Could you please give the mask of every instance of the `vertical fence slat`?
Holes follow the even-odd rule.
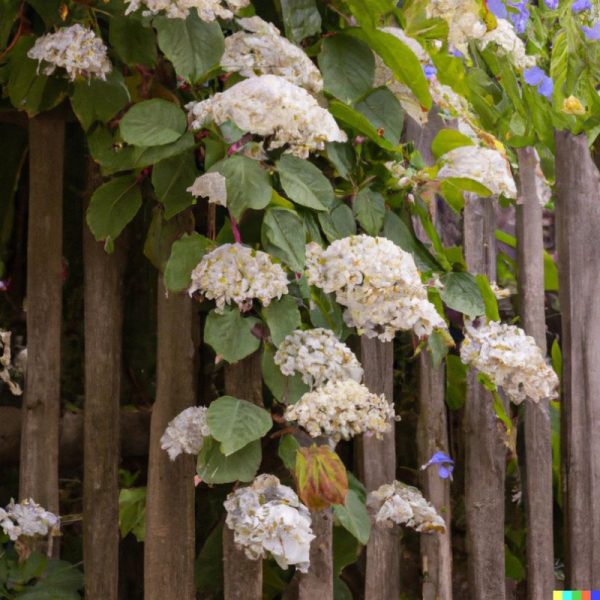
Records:
[[[58,459],[59,437],[62,294],[62,230],[64,146],[65,128],[63,117],[56,113],[45,113],[29,120],[29,196],[27,274],[27,332],[28,362],[22,420],[20,471],[20,498],[31,497],[53,512],[58,512]]]
[[[551,426],[548,400],[537,403],[527,402],[525,409],[524,435],[526,474],[527,566],[528,596],[533,600],[542,600],[551,597],[554,586],[552,459],[551,438]],[[539,347],[546,353],[546,327],[545,322],[542,208],[536,188],[536,171],[537,161],[533,148],[525,148],[517,150],[519,165],[519,198],[516,212],[518,263],[518,279],[523,327],[528,334],[534,337]]]
[[[557,132],[556,137],[556,150],[557,238],[559,267],[560,301],[562,319],[563,397],[561,405],[561,422],[564,507],[566,542],[566,589],[600,589],[600,516],[596,504],[600,494],[600,281],[599,273],[600,249],[598,238],[600,227],[600,176],[592,160],[585,134],[576,137],[566,132]]]
[[[366,567],[365,600],[386,600],[400,597],[399,565],[400,551],[399,530],[397,526],[390,528],[374,525],[366,550]],[[378,488],[382,484],[391,482],[396,478],[395,434],[393,424],[392,429],[380,441],[374,437],[362,436],[359,446],[359,469],[361,478],[368,492]],[[393,342],[385,343],[362,336],[360,342],[360,353],[364,374],[364,382],[371,392],[379,394],[384,393],[389,402],[393,402]]]
[[[145,600],[164,600],[171,597],[180,600],[195,600],[194,573],[195,546],[194,489],[193,478],[195,471],[194,457],[180,454],[174,462],[170,460],[167,453],[160,446],[160,441],[169,421],[186,408],[195,404],[195,345],[193,332],[195,320],[192,300],[184,293],[166,295],[162,277],[159,273],[158,290],[157,388],[152,413],[149,456],[146,519],[146,533],[144,553],[144,578]]]
[[[502,431],[498,424],[493,408],[491,395],[478,383],[475,370],[470,370],[467,377],[467,393],[465,407],[465,507],[467,531],[468,569],[471,600],[505,600],[504,519],[504,506],[505,450]],[[473,197],[467,193],[464,212],[464,246],[466,262],[471,273],[484,274],[495,280],[495,223],[494,204],[491,199]]]
[[[224,525],[223,532],[224,600],[261,600],[263,579],[262,566],[262,560],[252,560],[246,557],[242,548],[236,547],[233,531]],[[237,363],[225,365],[225,388],[226,394],[255,403],[262,406],[262,374],[260,360],[260,354],[257,352]]]
[[[125,256],[124,239],[116,240],[114,254],[106,254],[102,243],[96,242],[84,221],[83,232],[85,337],[84,469],[83,512],[83,544],[86,598],[90,600],[116,600],[118,596],[118,558],[119,554],[118,501],[118,485],[120,404],[123,302],[122,291]],[[90,160],[88,167],[88,198],[101,183],[97,166]]]

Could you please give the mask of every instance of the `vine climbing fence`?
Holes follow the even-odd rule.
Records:
[[[166,3],[125,1],[28,2],[0,4],[1,145],[6,159],[0,169],[0,259],[3,272],[0,313],[3,353],[0,365],[0,494],[22,502],[0,510],[0,598],[120,600],[260,599],[547,599],[555,589],[600,589],[600,519],[594,503],[599,476],[598,282],[595,233],[600,227],[600,180],[595,149],[597,110],[593,9],[562,1],[532,8],[522,32],[522,9],[491,2],[456,4],[475,23],[469,32],[438,2],[282,2]],[[538,44],[527,48],[518,36],[526,31]]]

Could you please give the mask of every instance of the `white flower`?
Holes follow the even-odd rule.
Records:
[[[556,398],[558,393],[558,376],[547,364],[533,337],[527,336],[523,330],[515,326],[492,321],[477,328],[467,323],[465,338],[462,343],[460,354],[462,362],[470,365],[490,377],[495,384],[501,387],[513,402],[518,404],[527,398],[535,402],[545,399]]]
[[[238,244],[223,244],[204,256],[191,273],[192,283],[188,291],[191,296],[197,290],[208,299],[216,301],[216,312],[222,313],[226,304],[236,303],[243,311],[250,307],[253,299],[257,299],[266,307],[275,298],[280,298],[287,293],[288,280],[285,272],[279,264],[273,263],[269,254]]]
[[[55,33],[51,33],[38,38],[33,46],[28,52],[28,57],[42,63],[47,63],[43,70],[45,75],[51,75],[57,67],[64,68],[70,79],[74,80],[80,76],[90,78],[94,77],[105,80],[107,74],[111,72],[112,66],[107,56],[107,49],[101,38],[97,37],[94,31],[79,24],[62,28]]]
[[[427,298],[427,291],[421,280],[412,256],[385,238],[356,235],[337,240],[324,250],[314,242],[306,245],[306,271],[309,284],[317,286],[327,293],[335,292],[337,302],[345,307],[344,320],[350,327],[355,326],[359,334],[390,341],[398,330],[413,330],[418,337],[430,335],[435,328],[446,328],[445,322]]]
[[[478,40],[478,44],[481,49],[485,49],[490,43],[495,43],[500,51],[499,53],[507,56],[513,65],[518,69],[525,69],[535,65],[536,61],[534,56],[527,55],[524,42],[520,39],[511,23],[505,19],[498,18],[496,28],[487,32]]]
[[[230,72],[238,72],[245,77],[251,77],[258,75],[273,74],[284,78],[288,81],[313,93],[318,93],[324,87],[320,72],[303,50],[280,35],[279,30],[272,24],[265,21],[257,16],[247,18],[237,19],[244,31],[237,32],[225,39],[225,50],[220,63],[224,70]]]
[[[249,5],[250,0],[226,0],[223,2],[220,0],[125,0],[128,4],[125,14],[129,14],[144,6],[147,9],[142,13],[146,16],[155,15],[159,13],[163,13],[170,18],[186,19],[189,14],[191,9],[196,9],[200,19],[207,22],[212,22],[217,18],[230,19],[240,10]]]
[[[197,455],[200,451],[203,444],[204,438],[211,434],[206,421],[206,407],[193,406],[186,409],[170,421],[160,441],[162,449],[167,451],[171,460],[175,460],[178,455],[183,453]]]
[[[462,146],[449,151],[440,158],[443,164],[436,177],[440,180],[448,178],[467,178],[478,182],[488,189],[494,195],[503,195],[509,198],[516,198],[517,191],[508,160],[495,150],[473,146]]]
[[[390,429],[395,416],[394,409],[384,396],[371,393],[367,387],[353,380],[347,380],[329,382],[310,392],[305,393],[297,403],[287,408],[284,415],[287,420],[296,422],[305,429],[312,437],[329,436],[335,441],[347,439],[362,433],[370,433],[379,438]]]
[[[395,480],[392,484],[385,484],[369,494],[367,500],[367,505],[375,514],[376,523],[389,527],[398,524],[409,526],[419,532],[427,533],[436,531],[444,533],[446,529],[445,522],[432,505],[426,500],[418,489]]]
[[[325,109],[321,107],[309,92],[276,75],[262,75],[244,80],[204,101],[189,104],[185,107],[190,111],[191,125],[192,129],[201,129],[206,123],[213,122],[219,125],[227,121],[233,121],[241,130],[261,136],[272,136],[268,149],[279,148],[288,145],[287,151],[305,158],[310,151],[322,150],[326,142],[334,141],[343,142],[347,140],[347,136],[338,126],[332,115]]]
[[[21,395],[22,393],[21,387],[15,382],[13,380],[10,372],[12,359],[11,350],[11,332],[0,330],[0,348],[2,352],[0,356],[0,381],[4,382],[9,388],[13,395]]]
[[[309,566],[310,543],[316,537],[312,534],[310,513],[307,508],[302,504],[293,490],[287,486],[281,484],[278,478],[272,475],[264,474],[258,476],[250,486],[240,488],[230,493],[223,505],[227,511],[226,524],[234,533],[234,541],[243,548],[247,557],[257,561],[269,552],[281,568],[285,569],[290,565],[295,565],[300,572],[307,573]]]
[[[23,500],[21,504],[16,504],[13,499],[5,509],[0,509],[0,526],[12,541],[16,541],[21,537],[25,537],[46,536],[53,529],[58,527],[59,521],[59,517],[43,508],[31,499]]]
[[[211,172],[200,175],[186,191],[190,192],[195,197],[208,197],[208,202],[226,207],[227,201],[226,180],[224,176],[217,172]]]
[[[484,36],[487,31],[486,25],[479,16],[481,8],[475,0],[430,0],[427,6],[427,14],[429,18],[438,17],[444,19],[448,24],[448,43],[456,48],[465,55],[468,51],[468,42],[472,39],[478,39]]]
[[[282,374],[290,376],[297,372],[302,373],[302,380],[309,386],[319,386],[328,381],[336,381],[350,379],[361,382],[363,374],[363,370],[354,353],[343,343],[338,340],[332,331],[322,328],[317,328],[304,331],[297,330],[288,335],[280,345],[274,357],[274,362],[279,366]]]

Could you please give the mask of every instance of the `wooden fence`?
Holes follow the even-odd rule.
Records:
[[[548,402],[527,406],[522,414],[525,457],[524,501],[526,508],[528,599],[547,600],[556,586],[579,589],[600,588],[600,512],[594,505],[600,493],[600,248],[595,242],[600,227],[600,179],[584,138],[558,133],[556,139],[558,259],[562,316],[563,393],[562,412],[562,485],[566,558],[564,583],[555,580],[554,555],[551,428]],[[55,111],[29,120],[29,184],[27,270],[27,332],[28,366],[21,418],[20,497],[31,497],[55,512],[59,507],[59,479],[62,229],[65,114]],[[454,416],[453,436],[459,431],[465,474],[453,484],[430,471],[421,473],[421,488],[450,525],[447,533],[421,537],[421,591],[424,599],[456,599],[501,600],[515,595],[505,576],[505,472],[507,449],[488,394],[469,372],[464,411]],[[87,600],[117,600],[119,596],[118,488],[121,368],[124,269],[127,259],[127,235],[118,240],[114,254],[107,255],[84,227],[83,257],[85,276],[85,359],[83,545]],[[169,420],[197,400],[200,330],[196,307],[186,294],[167,294],[159,275],[157,305],[156,391],[150,426],[144,569],[145,598],[149,600],[190,600],[195,597],[194,576],[195,551],[194,460],[185,456],[172,463],[158,442]],[[532,150],[519,151],[520,186],[517,211],[518,265],[522,325],[545,351],[542,214],[535,186]],[[450,421],[445,402],[445,371],[424,354],[419,358],[417,449],[419,462],[426,462],[434,449],[450,451]],[[401,597],[406,586],[401,579],[402,542],[399,530],[374,527],[362,561],[365,600],[389,600]],[[496,277],[494,203],[470,196],[467,200],[462,222],[465,257],[470,271]],[[327,512],[313,519],[317,538],[312,544],[310,572],[296,577],[283,597],[326,600],[333,598],[332,515]],[[262,598],[263,578],[261,563],[248,560],[235,545],[230,530],[223,529],[224,593],[225,600]],[[396,444],[393,431],[382,440],[364,439],[354,443],[358,472],[368,491],[396,478]],[[364,338],[359,347],[369,389],[392,399],[394,388],[394,345]],[[225,390],[229,394],[262,404],[259,356],[254,355],[225,368]],[[450,509],[451,486],[463,485],[468,581],[464,586],[453,573],[453,514]],[[426,156],[431,133],[412,124],[405,131]],[[101,181],[92,163],[87,174],[87,197]],[[454,497],[463,497],[463,490],[453,489]],[[184,218],[177,229],[185,232]]]

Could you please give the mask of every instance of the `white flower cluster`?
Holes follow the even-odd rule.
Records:
[[[288,407],[284,415],[287,420],[296,422],[305,429],[312,437],[329,436],[336,442],[342,439],[349,439],[355,435],[366,433],[374,434],[377,438],[381,438],[382,434],[390,430],[392,421],[395,416],[394,409],[384,396],[371,393],[367,387],[351,379],[347,379],[327,383],[312,391],[305,393],[297,403]]]
[[[347,136],[338,126],[332,115],[325,109],[319,106],[314,97],[305,90],[276,75],[262,75],[244,80],[204,101],[188,104],[192,129],[201,129],[206,123],[213,122],[219,125],[227,121],[233,121],[241,130],[261,136],[272,136],[268,149],[275,149],[288,145],[287,151],[298,156],[305,158],[311,151],[322,150],[326,142],[343,142],[347,140]]]
[[[484,49],[491,43],[495,43],[500,51],[500,54],[506,56],[517,69],[524,69],[529,68],[535,65],[536,61],[535,57],[526,54],[525,44],[518,36],[512,24],[505,19],[497,18],[497,27],[485,33],[477,42],[480,48]]]
[[[191,273],[192,283],[188,291],[190,295],[198,291],[208,300],[216,300],[216,313],[222,313],[226,304],[236,303],[243,312],[251,306],[253,299],[257,299],[266,307],[275,298],[280,298],[288,292],[288,280],[285,272],[279,264],[273,263],[269,254],[238,244],[223,244],[204,256]]]
[[[216,204],[225,207],[227,206],[226,178],[217,172],[211,172],[200,175],[186,191],[190,192],[193,197],[207,197],[209,203]]]
[[[430,18],[439,17],[445,20],[448,24],[448,43],[464,54],[468,53],[468,42],[472,39],[478,39],[484,36],[487,30],[486,25],[480,17],[480,7],[475,0],[430,0],[427,6],[427,13]]]
[[[279,30],[272,24],[265,21],[257,16],[253,17],[238,19],[238,23],[245,31],[237,32],[225,39],[225,50],[220,63],[222,68],[228,72],[238,72],[245,77],[269,74],[276,75],[284,78],[288,81],[313,93],[319,93],[324,85],[320,72],[303,50],[280,35]]]
[[[128,4],[125,14],[129,14],[135,11],[141,7],[145,7],[144,16],[148,16],[163,13],[169,18],[185,19],[189,14],[191,9],[196,9],[200,19],[206,22],[212,22],[217,18],[230,19],[240,10],[249,5],[250,0],[226,0],[223,2],[220,0],[125,0]]]
[[[38,38],[33,46],[28,52],[28,57],[42,63],[47,63],[43,70],[45,75],[51,75],[58,68],[64,68],[70,79],[74,80],[78,77],[97,78],[105,80],[107,74],[111,72],[112,66],[107,55],[107,49],[101,38],[97,37],[94,31],[79,24],[62,28],[55,33],[51,33]]]
[[[206,421],[206,407],[195,406],[187,408],[170,421],[160,441],[162,450],[167,451],[171,460],[175,460],[178,455],[183,453],[195,455],[199,453],[203,444],[204,438],[211,434]]]
[[[16,541],[21,537],[46,536],[53,529],[57,528],[59,523],[59,517],[51,512],[45,510],[31,499],[23,500],[21,504],[16,504],[13,499],[5,509],[0,508],[0,526],[4,532],[12,541]]]
[[[355,235],[334,241],[325,251],[315,242],[306,245],[306,271],[309,284],[317,286],[327,293],[335,292],[337,302],[345,307],[344,320],[350,327],[355,326],[359,334],[378,338],[384,341],[392,340],[398,330],[413,330],[418,337],[430,335],[435,328],[446,328],[445,322],[427,298],[427,291],[421,280],[412,255],[402,250],[388,239],[363,235]]]
[[[501,387],[514,403],[518,404],[527,398],[535,402],[545,399],[551,399],[557,397],[559,383],[557,375],[545,360],[533,337],[527,336],[523,330],[515,326],[492,321],[477,328],[471,325],[466,326],[465,338],[462,343],[460,354],[462,362],[470,365],[490,377],[495,384]]]
[[[367,500],[367,505],[375,514],[376,523],[389,527],[397,524],[409,526],[419,532],[427,533],[434,532],[445,532],[446,528],[445,522],[432,505],[426,500],[418,489],[395,480],[392,484],[385,484],[369,494]]]
[[[289,487],[281,484],[277,477],[267,474],[258,476],[250,486],[239,488],[231,493],[223,504],[227,512],[226,524],[234,533],[234,541],[243,548],[247,557],[253,560],[263,558],[268,551],[281,568],[285,569],[290,565],[295,565],[300,572],[307,573],[310,563],[310,543],[315,538],[311,528],[311,519],[309,511],[300,501],[295,492]]]
[[[508,198],[516,198],[517,192],[515,182],[507,159],[495,150],[474,146],[463,146],[451,150],[441,157],[443,165],[436,176],[440,180],[451,178],[466,178],[471,179],[483,185],[494,195],[503,195]]]
[[[363,369],[356,357],[347,345],[339,341],[331,330],[319,328],[303,331],[297,330],[288,335],[280,345],[274,357],[274,361],[284,375],[290,376],[297,372],[301,373],[303,381],[312,388],[323,384],[327,381],[337,381],[349,379],[360,382],[363,376]]]
[[[4,382],[9,388],[13,395],[21,395],[22,393],[21,387],[12,379],[10,371],[12,359],[11,348],[11,332],[0,330],[0,348],[2,352],[0,356],[0,381]]]

